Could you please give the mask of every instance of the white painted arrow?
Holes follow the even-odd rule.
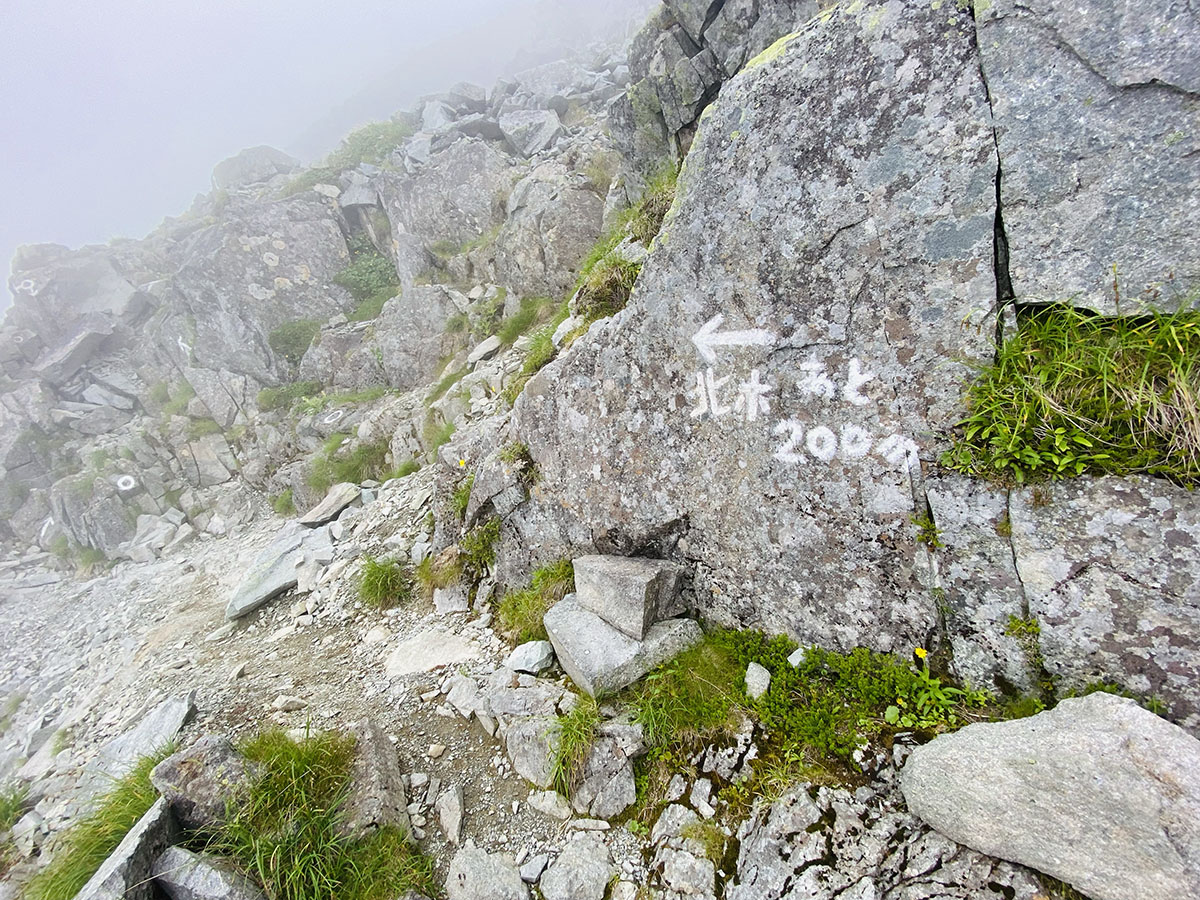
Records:
[[[757,329],[716,333],[725,320],[723,314],[717,314],[702,326],[692,339],[703,359],[710,365],[715,364],[717,360],[714,348],[722,346],[748,346],[752,345],[765,346],[777,342],[777,336],[765,330]]]

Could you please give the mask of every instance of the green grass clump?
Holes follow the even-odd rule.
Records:
[[[1194,486],[1200,478],[1200,312],[1188,308],[1172,314],[1153,312],[1143,316],[1107,317],[1068,307],[1053,306],[1020,313],[1018,332],[1001,346],[995,363],[982,370],[966,392],[967,415],[958,425],[960,431],[942,463],[964,473],[1011,483],[1092,473],[1149,473]]]
[[[641,264],[628,261],[611,254],[592,266],[582,281],[577,299],[577,312],[589,323],[615,314],[624,308],[641,269]]]
[[[678,170],[671,168],[652,181],[640,200],[633,208],[628,220],[629,233],[634,239],[647,246],[660,233],[663,221],[673,202],[677,185]]]
[[[195,419],[190,421],[187,428],[187,435],[189,440],[195,440],[209,435],[222,433],[222,428],[213,418],[203,418],[201,419]]]
[[[317,381],[300,381],[290,383],[277,387],[269,387],[261,389],[257,396],[257,405],[261,411],[286,410],[299,400],[319,394],[323,386]]]
[[[327,439],[322,449],[312,462],[307,479],[308,486],[318,493],[326,493],[333,484],[345,482],[360,484],[365,481],[384,477],[387,472],[387,459],[390,449],[387,438],[381,438],[375,441],[359,444],[346,453],[342,448],[349,436],[336,432]]]
[[[411,846],[399,830],[384,826],[365,839],[354,840],[339,833],[340,808],[349,788],[355,741],[349,736],[329,732],[295,742],[277,730],[260,735],[242,746],[242,753],[262,766],[263,774],[251,788],[249,799],[209,842],[208,850],[232,859],[261,883],[272,900],[313,900],[330,896],[349,900],[387,900],[410,889],[429,894],[434,891],[432,863]]]
[[[548,321],[560,304],[551,298],[545,297],[522,297],[517,312],[502,321],[497,329],[496,334],[506,346],[512,344],[532,328]]]
[[[540,476],[536,463],[533,459],[527,444],[516,440],[505,445],[499,453],[500,460],[512,466],[522,483],[528,488],[537,482]]]
[[[463,575],[463,564],[460,553],[452,547],[450,552],[445,552],[436,557],[427,556],[414,570],[414,577],[422,595],[427,599],[431,599],[435,590],[445,588],[457,583]]]
[[[412,599],[414,585],[412,572],[410,567],[396,560],[381,560],[366,555],[360,576],[359,587],[359,597],[366,604],[376,608],[387,609],[404,604]]]
[[[403,478],[418,471],[421,467],[419,462],[415,459],[410,458],[399,465],[388,477],[391,478]]]
[[[298,365],[320,329],[320,323],[312,319],[302,319],[284,323],[272,330],[268,336],[268,345],[273,352],[293,365]]]
[[[349,322],[361,322],[373,320],[380,315],[385,304],[399,293],[399,287],[384,289],[361,300],[347,316]]]
[[[422,443],[426,447],[432,458],[438,448],[449,442],[456,429],[453,422],[445,422],[439,426],[436,414],[431,411],[426,418],[422,431]]]
[[[496,549],[500,536],[501,522],[498,517],[493,516],[483,523],[475,526],[463,536],[459,543],[459,548],[464,572],[476,581],[482,578],[488,569],[495,561]]]
[[[466,366],[453,372],[446,374],[435,386],[432,391],[427,397],[425,401],[427,405],[435,402],[447,393],[448,390],[456,384],[468,373],[469,369]]]
[[[326,156],[321,165],[305,171],[294,177],[282,191],[283,196],[289,196],[311,188],[317,184],[324,183],[336,185],[341,172],[365,163],[387,167],[392,152],[416,132],[410,124],[393,121],[369,123],[355,130],[344,138],[338,148]]]
[[[28,796],[28,786],[17,784],[12,784],[0,789],[0,833],[9,830],[23,814],[26,800]]]
[[[547,639],[542,619],[549,608],[575,589],[573,567],[570,560],[564,559],[540,568],[533,572],[530,586],[521,590],[506,592],[499,600],[497,606],[497,618],[502,631],[509,633],[515,644]]]
[[[151,807],[159,795],[148,780],[151,769],[173,751],[173,746],[168,746],[151,756],[141,759],[130,772],[118,780],[100,800],[95,810],[69,829],[58,843],[53,860],[28,883],[24,895],[29,900],[71,900],[114,850],[126,834]]]
[[[296,511],[294,499],[294,492],[292,488],[288,488],[272,500],[272,507],[276,514],[284,517],[294,515]]]
[[[191,399],[196,396],[195,391],[191,384],[186,381],[180,381],[170,392],[170,398],[162,407],[163,415],[168,418],[179,415],[184,415]]]
[[[470,473],[454,490],[450,499],[451,508],[457,518],[461,521],[465,518],[475,477],[475,473]]]
[[[597,701],[590,696],[581,695],[576,704],[569,712],[558,717],[558,727],[551,760],[551,770],[554,789],[568,798],[578,783],[595,738],[600,721],[600,716]]]

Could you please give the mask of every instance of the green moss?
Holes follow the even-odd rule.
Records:
[[[399,291],[399,282],[393,265],[390,260],[375,251],[373,247],[369,251],[364,251],[355,256],[349,264],[335,275],[332,280],[349,291],[356,300],[373,304],[378,303],[379,308]]]
[[[399,465],[390,475],[391,478],[403,478],[416,472],[421,468],[420,463],[414,459],[409,459]]]
[[[220,425],[212,418],[193,419],[188,423],[187,434],[189,440],[196,440],[209,435],[223,433]]]
[[[434,403],[443,396],[468,373],[469,368],[465,366],[453,372],[446,374],[434,387],[432,391],[427,397],[425,401],[427,405]]]
[[[789,44],[799,36],[800,32],[794,32],[780,38],[745,64],[743,71],[751,69],[762,65],[781,56]]]
[[[288,488],[272,500],[272,507],[276,514],[285,517],[294,515],[296,512],[296,508],[294,500],[294,493],[292,488]]]
[[[170,399],[163,406],[162,413],[168,418],[179,415],[185,415],[191,399],[195,397],[195,390],[189,382],[181,381],[170,390]]]
[[[290,409],[294,403],[304,398],[315,396],[321,392],[323,386],[317,381],[301,381],[287,384],[277,387],[270,387],[261,389],[257,396],[257,404],[261,410],[266,411],[283,410]]]

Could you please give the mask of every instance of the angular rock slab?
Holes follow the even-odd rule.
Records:
[[[225,822],[227,810],[235,807],[247,795],[259,768],[237,752],[228,738],[222,735],[205,735],[187,748],[163,760],[150,773],[150,782],[168,802],[181,826],[190,831],[211,829]]]
[[[322,501],[298,519],[300,524],[312,527],[320,525],[333,520],[347,507],[360,498],[361,494],[361,489],[358,485],[350,483],[339,483],[331,487]]]
[[[308,556],[327,555],[325,548],[330,542],[328,528],[309,529],[296,521],[287,524],[253,562],[228,602],[225,613],[226,620],[234,620],[255,610],[284,591],[294,588],[298,582],[298,567]]]
[[[679,594],[681,573],[677,566],[664,560],[600,555],[589,555],[573,559],[577,601],[585,608],[594,612],[611,625],[633,638],[641,641],[654,621],[682,613]]]
[[[166,800],[160,797],[125,836],[117,847],[103,863],[76,896],[74,900],[150,900],[154,897],[151,867],[168,846],[178,839],[178,828]]]
[[[1192,123],[1200,76],[1194,53],[1200,42],[1200,14],[1190,5],[1167,0],[998,0],[976,8],[981,65],[991,98],[1002,170],[1001,199],[1013,288],[1018,300],[1067,303],[1109,314],[1135,312],[1146,293],[1169,284],[1161,302],[1174,308],[1200,278],[1200,252],[1193,238],[1200,208],[1194,185],[1200,182],[1200,140]],[[1119,305],[1113,291],[1114,265],[1122,291]]]
[[[108,789],[113,781],[127,774],[141,758],[152,755],[169,744],[195,712],[193,692],[186,696],[167,699],[145,714],[135,727],[103,745],[95,758],[85,766],[80,783],[95,794]]]
[[[501,115],[499,119],[499,126],[509,144],[517,154],[528,157],[551,146],[563,132],[562,125],[557,113],[552,110],[519,110]]]
[[[649,629],[644,640],[638,641],[611,626],[593,612],[583,607],[572,594],[546,612],[544,625],[561,666],[579,688],[592,696],[617,691],[639,679],[654,668],[702,640],[702,633],[697,622],[690,619],[670,619],[656,624]]]
[[[479,646],[456,635],[431,628],[416,634],[395,647],[385,662],[385,669],[388,676],[393,678],[432,670],[469,661],[479,656]]]
[[[519,673],[526,673],[536,676],[553,664],[554,660],[553,646],[547,641],[529,641],[518,646],[509,654],[504,663],[505,667]]]
[[[603,900],[608,884],[617,870],[613,864],[608,848],[602,836],[593,832],[580,832],[572,836],[554,863],[542,874],[539,887],[545,900]]]
[[[368,718],[352,725],[351,732],[355,739],[355,752],[351,770],[350,791],[342,806],[343,818],[339,826],[341,833],[355,839],[364,837],[380,827],[389,826],[397,828],[411,838],[411,824],[407,809],[408,800],[396,749],[381,728]]]
[[[473,846],[467,846],[457,851],[449,868],[445,888],[448,900],[528,900],[529,892],[511,858],[503,854],[492,854]]]
[[[696,604],[714,619],[789,634],[802,645],[910,652],[938,621],[926,552],[911,521],[923,462],[937,460],[951,426],[963,416],[962,392],[973,362],[994,357],[995,276],[992,269],[997,159],[970,11],[924,0],[836,4],[726,83],[703,117],[681,173],[673,204],[625,311],[593,328],[530,381],[513,409],[514,437],[527,445],[543,477],[535,496],[507,520],[530,548],[558,543],[631,554],[687,541],[680,553],[695,564]]]
[[[1178,900],[1200,896],[1200,741],[1127,699],[1096,692],[1083,698],[1063,700],[1056,708],[1030,718],[1000,723],[977,723],[914,750],[900,776],[908,808],[942,834],[985,854],[1023,864],[1070,884],[1096,900],[1127,900],[1132,897]]]
[[[265,895],[255,882],[239,872],[227,861],[207,855],[195,853],[182,847],[170,847],[157,858],[150,873],[159,887],[173,900],[265,900]]]

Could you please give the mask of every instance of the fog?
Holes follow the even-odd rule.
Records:
[[[253,0],[205,0],[198,4],[163,3],[159,0],[10,0],[0,35],[0,197],[0,267],[6,276],[13,249],[20,243],[55,242],[73,246],[144,235],[166,216],[183,212],[198,192],[208,191],[213,164],[247,146],[269,143],[310,162],[322,156],[351,128],[408,106],[418,97],[466,79],[490,88],[496,77],[588,47],[598,36],[625,33],[653,7],[653,0],[449,0],[429,4],[401,0]],[[0,309],[9,304],[7,290],[0,290]]]

